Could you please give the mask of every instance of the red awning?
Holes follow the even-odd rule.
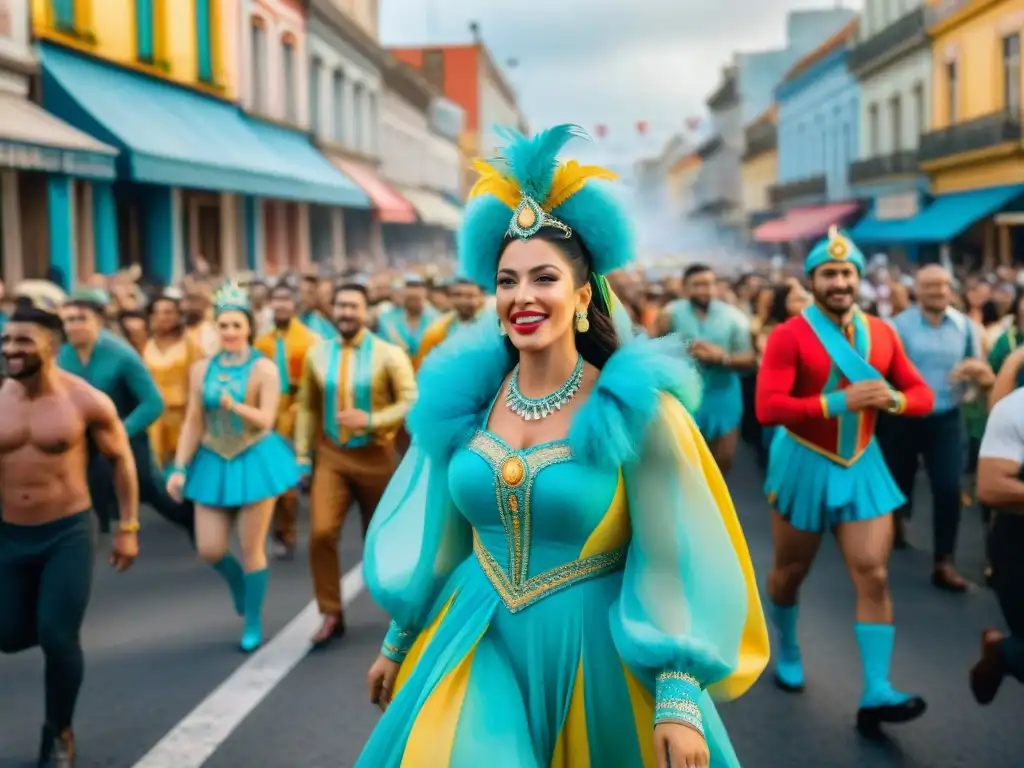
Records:
[[[417,223],[418,219],[414,206],[371,167],[357,162],[340,158],[331,158],[334,165],[353,180],[370,198],[374,211],[382,223],[403,224]]]
[[[811,207],[797,208],[790,211],[782,218],[764,223],[754,230],[753,237],[757,242],[777,243],[815,239],[824,235],[833,224],[839,225],[859,208],[858,203],[847,202]]]

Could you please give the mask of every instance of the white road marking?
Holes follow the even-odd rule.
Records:
[[[135,764],[133,768],[200,768],[246,718],[294,668],[307,654],[310,648],[309,637],[319,628],[320,616],[316,603],[312,601],[284,628],[244,663]],[[342,583],[343,602],[346,606],[366,589],[360,562],[343,576]]]

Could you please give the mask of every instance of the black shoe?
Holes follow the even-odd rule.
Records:
[[[881,733],[880,727],[883,723],[894,724],[909,722],[923,715],[927,707],[926,702],[919,696],[914,696],[900,704],[875,707],[863,707],[858,710],[856,723],[858,731],[863,735],[870,737],[878,737]]]
[[[75,752],[73,732],[69,729],[59,731],[48,724],[43,724],[38,763],[36,768],[75,768]]]

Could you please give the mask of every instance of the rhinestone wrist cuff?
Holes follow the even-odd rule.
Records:
[[[402,629],[393,620],[390,625],[381,648],[381,654],[391,660],[399,663],[403,662],[411,649],[416,636],[413,631]]]
[[[702,688],[698,680],[689,674],[672,671],[666,671],[657,675],[655,694],[656,703],[654,715],[655,724],[665,721],[676,721],[685,723],[690,725],[703,735],[704,731],[698,702],[702,692]]]

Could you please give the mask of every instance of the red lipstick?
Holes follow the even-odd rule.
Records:
[[[547,318],[547,315],[534,311],[518,311],[510,314],[510,325],[515,332],[522,335],[531,335],[536,332]]]

